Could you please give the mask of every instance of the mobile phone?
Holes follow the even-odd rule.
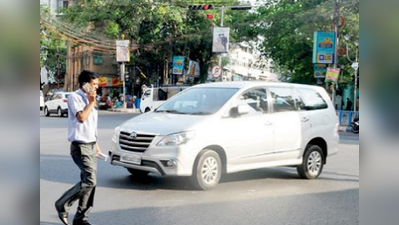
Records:
[[[84,90],[88,93],[94,92],[93,91],[93,89],[89,83],[86,83],[83,87]]]

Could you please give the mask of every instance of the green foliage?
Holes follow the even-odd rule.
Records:
[[[60,38],[53,32],[41,24],[40,27],[40,67],[45,67],[49,71],[49,75],[60,75],[60,79],[64,78],[66,70],[66,52],[67,54],[66,44],[65,40]],[[40,9],[41,16],[51,16],[48,8],[44,6],[41,6]]]
[[[334,1],[328,0],[299,0],[295,1],[289,0],[281,0],[277,2],[273,1],[263,7],[260,7],[251,17],[241,18],[241,23],[251,21],[255,21],[251,25],[237,30],[237,36],[244,36],[250,40],[257,40],[260,35],[263,38],[261,42],[261,53],[265,56],[274,60],[277,70],[282,76],[283,80],[297,83],[314,84],[316,81],[313,77],[312,50],[313,52],[313,35],[314,31],[330,31],[332,23],[330,17],[334,11]],[[358,14],[351,6],[352,0],[341,1],[341,11],[347,20],[347,24],[341,35],[349,33],[358,38],[359,23]],[[345,69],[342,82],[348,82],[350,74]],[[343,57],[339,59],[339,64],[347,65],[348,61]],[[341,42],[340,47],[346,46]]]

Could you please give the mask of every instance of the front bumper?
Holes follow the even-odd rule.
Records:
[[[120,149],[119,142],[113,139],[111,144],[111,148],[109,152],[110,160],[111,164],[133,169],[151,172],[164,176],[192,176],[193,167],[197,153],[194,146],[187,145],[175,147],[160,147],[155,145],[163,138],[156,136],[149,148],[144,152],[133,152]],[[120,158],[124,155],[139,157],[141,161],[139,165],[131,163],[122,162]]]

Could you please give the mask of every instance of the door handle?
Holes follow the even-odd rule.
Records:
[[[302,117],[302,122],[308,122],[309,120],[309,118],[304,117],[303,119]]]

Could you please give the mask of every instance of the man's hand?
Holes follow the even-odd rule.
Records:
[[[96,103],[96,99],[97,95],[95,91],[89,93],[87,93],[88,99],[90,104]]]
[[[96,146],[97,153],[97,157],[99,157],[99,156],[102,152],[100,147],[98,143]]]

